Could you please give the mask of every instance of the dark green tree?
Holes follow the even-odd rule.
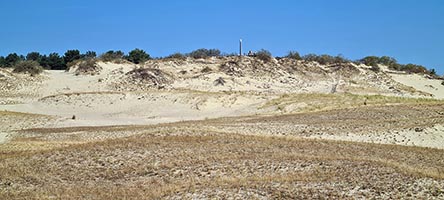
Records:
[[[6,55],[5,61],[6,67],[12,67],[16,64],[21,60],[20,56],[15,53],[10,53],[7,57]]]
[[[127,55],[127,60],[136,64],[138,64],[146,61],[150,59],[150,55],[145,52],[144,50],[138,49],[137,48],[129,52],[128,57]]]
[[[40,62],[42,58],[42,54],[41,56],[39,52],[31,52],[27,54],[26,59],[28,61],[36,61],[40,63]]]
[[[42,55],[40,61],[39,60],[40,66],[41,66],[45,69],[49,70],[51,69],[49,65],[49,59],[47,55]]]
[[[84,58],[96,58],[97,55],[96,52],[92,51],[87,51],[86,53],[81,56]]]
[[[48,55],[47,66],[52,70],[66,70],[67,67],[64,61],[64,58],[58,55],[60,54],[56,53],[52,53]]]
[[[0,67],[6,67],[6,62],[4,57],[2,56],[0,56]]]
[[[432,68],[429,72],[430,72],[431,75],[437,75],[436,72],[436,70]]]
[[[81,55],[79,50],[70,50],[66,51],[63,58],[65,63],[67,64],[67,63],[77,60],[81,58]]]

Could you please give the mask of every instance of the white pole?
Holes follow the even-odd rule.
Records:
[[[239,56],[242,56],[242,39],[240,39],[239,53]]]

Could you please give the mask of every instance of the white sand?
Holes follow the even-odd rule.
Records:
[[[370,143],[389,144],[393,144],[409,146],[428,147],[442,149],[444,149],[444,125],[437,124],[432,127],[427,128],[419,132],[413,130],[393,131],[389,132],[368,134],[364,135],[360,134],[359,135],[355,134],[339,135],[335,135],[323,134],[315,136],[309,138],[316,138],[336,140],[346,141],[365,142]]]
[[[0,144],[4,143],[8,140],[7,139],[8,134],[6,133],[4,133],[0,132]]]
[[[434,97],[435,98],[440,99],[444,99],[444,85],[441,84],[442,80],[430,79],[424,77],[424,76],[416,74],[390,74],[393,79],[398,82],[407,86],[413,87],[417,90],[425,92],[433,95]]]

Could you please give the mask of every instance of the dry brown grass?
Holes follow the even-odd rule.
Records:
[[[282,127],[293,124],[306,124],[311,131],[315,132],[326,127],[330,128],[332,133],[348,131],[365,132],[366,128],[376,130],[429,126],[434,123],[443,123],[443,104],[425,101],[418,104],[409,104],[361,107],[278,116],[252,116],[241,118],[230,118],[141,126],[44,128],[36,128],[19,131],[18,136],[9,143],[0,146],[0,199],[128,199],[233,198],[266,198],[275,199],[320,198],[350,199],[355,198],[391,198],[395,199],[414,198],[438,199],[444,197],[444,150],[406,146],[334,141],[287,136],[274,136],[271,127]],[[267,136],[250,135],[243,128],[250,126],[266,132]],[[91,139],[70,137],[77,134],[90,135]],[[294,128],[282,131],[290,135],[297,133]],[[113,139],[112,134],[117,134],[122,138]],[[106,136],[97,140],[96,135]]]
[[[285,94],[264,104],[261,108],[262,109],[273,107],[279,110],[285,111],[287,113],[296,113],[319,111],[323,110],[340,109],[353,107],[374,106],[380,106],[394,104],[412,104],[425,103],[429,104],[444,103],[443,100],[420,98],[406,98],[393,96],[373,95],[359,95],[346,93],[340,94],[334,94],[309,93],[305,94]]]
[[[347,198],[360,197],[366,198],[386,195],[393,198],[408,197],[409,194],[418,197],[437,197],[444,195],[442,190],[444,175],[444,151],[435,149],[357,143],[275,137],[250,136],[209,132],[195,135],[188,134],[171,126],[163,130],[121,139],[73,145],[49,151],[34,152],[29,154],[22,153],[0,158],[0,198],[12,199],[17,198],[47,199],[52,198],[70,199],[87,198],[136,198],[140,199],[153,198],[181,197],[190,198],[193,194],[202,197],[214,198],[229,197],[240,195],[245,198],[257,195],[270,198],[325,197]],[[356,187],[361,188],[357,194],[346,194]],[[175,134],[178,136],[169,136],[164,133]]]

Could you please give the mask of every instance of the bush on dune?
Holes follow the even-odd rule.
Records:
[[[129,52],[128,57],[127,55],[127,60],[136,64],[142,63],[150,59],[151,59],[150,55],[148,54],[143,50],[137,48]]]
[[[265,62],[270,62],[272,59],[273,58],[271,52],[267,51],[269,50],[262,49],[260,50],[256,53],[256,57],[261,60]]]
[[[317,62],[322,65],[333,64],[338,64],[347,63],[352,62],[341,55],[335,56],[333,56],[325,54],[321,55],[311,54],[307,54],[302,57],[303,60],[308,61]]]
[[[81,60],[78,64],[78,66],[76,70],[76,75],[83,74],[95,75],[95,74],[99,72],[101,68],[97,65],[97,60],[93,58],[87,58],[89,59]]]
[[[284,57],[297,60],[301,60],[302,58],[298,52],[296,51],[291,51]]]
[[[43,67],[41,67],[37,61],[20,61],[22,62],[18,62],[14,67],[14,68],[13,72],[18,73],[28,73],[32,76],[39,74],[42,72],[43,72]]]
[[[172,54],[164,58],[170,59],[173,59],[186,60],[186,56],[184,54],[180,53],[176,53]]]
[[[201,48],[203,49],[198,49],[193,51],[186,55],[188,55],[188,56],[196,59],[212,57],[216,57],[221,56],[221,51],[217,49],[209,49]]]
[[[117,51],[111,50],[109,51],[108,51],[100,56],[100,60],[101,59],[105,62],[109,62],[123,59],[124,55],[124,52],[123,52],[119,50]]]

